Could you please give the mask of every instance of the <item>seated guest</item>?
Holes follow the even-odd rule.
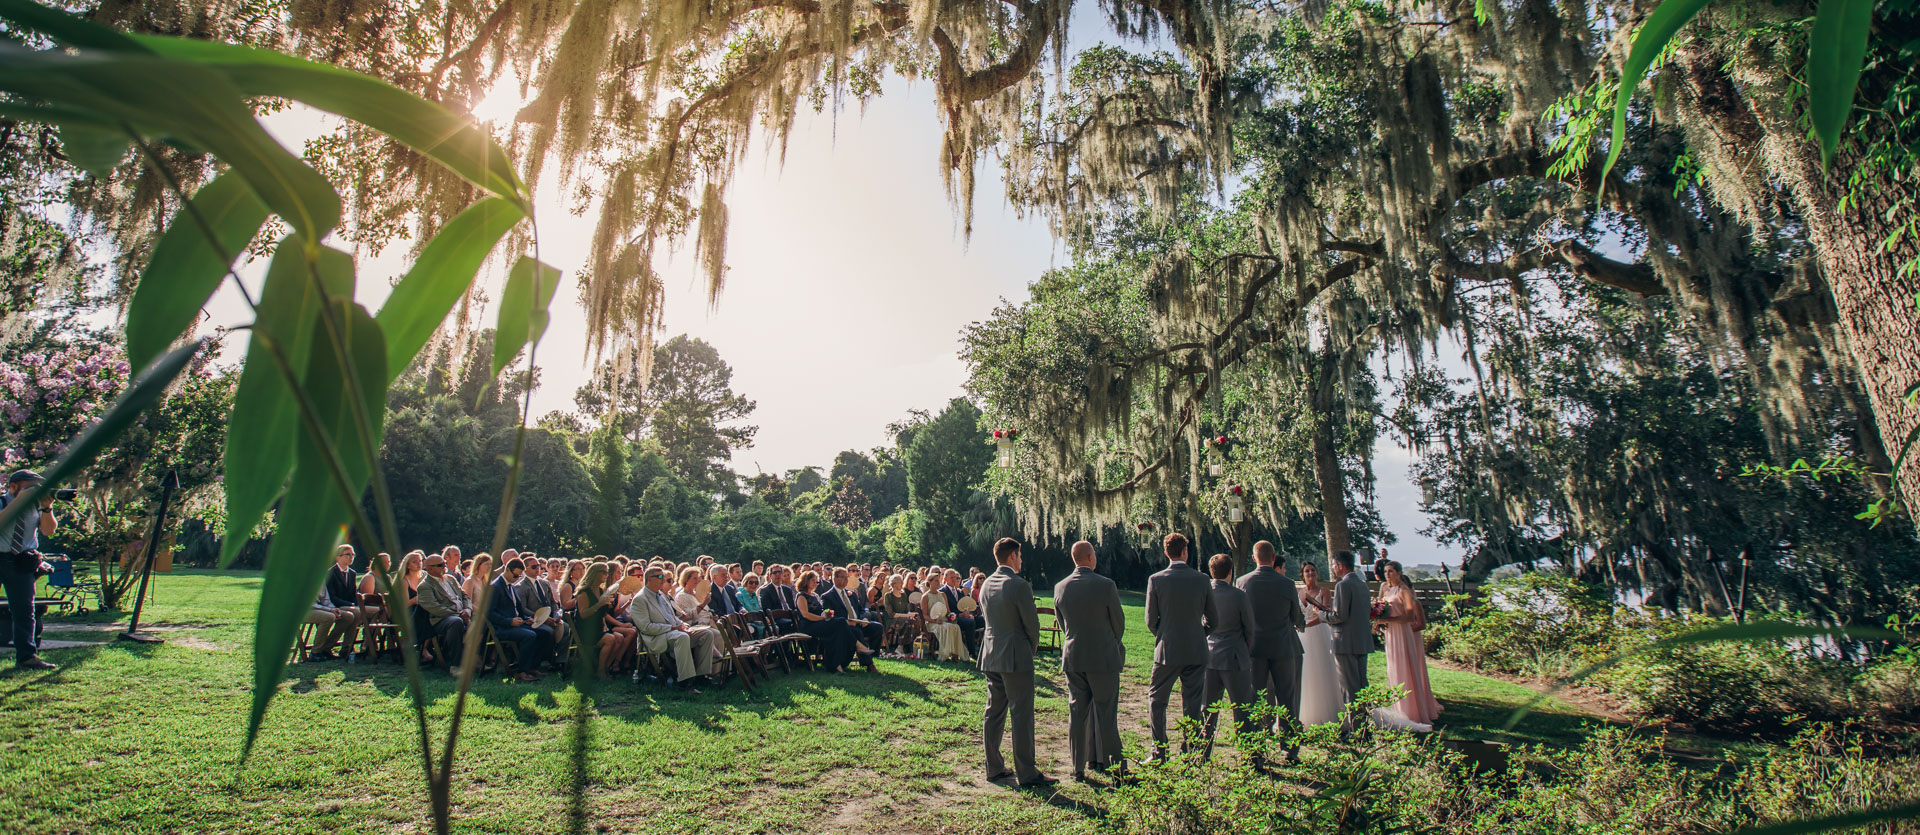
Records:
[[[731,571],[725,566],[715,565],[709,569],[708,585],[710,589],[707,604],[713,616],[722,618],[742,611],[737,588],[731,584]]]
[[[572,559],[564,565],[560,579],[556,585],[556,590],[562,609],[568,611],[577,611],[577,596],[580,584],[588,567],[586,563],[578,559]]]
[[[355,556],[354,547],[349,544],[342,544],[336,549],[335,563],[329,570],[322,590],[336,610],[351,614],[352,622],[346,630],[344,642],[347,652],[352,653],[357,639],[357,629],[375,621],[379,613],[378,607],[362,606],[359,592],[357,575],[352,566]],[[330,655],[333,647],[331,643],[322,646],[321,651]]]
[[[870,616],[865,597],[854,588],[852,571],[842,568],[835,568],[832,575],[834,586],[826,591],[824,601],[829,609],[841,612],[863,642],[862,661],[872,670],[872,650],[864,647],[878,647],[885,627]]]
[[[754,560],[752,563],[751,573],[760,575],[766,577],[766,566],[763,560]]]
[[[651,655],[659,656],[672,655],[677,676],[677,684],[684,688],[692,688],[712,673],[717,632],[710,629],[693,630],[675,614],[672,600],[665,594],[670,581],[665,569],[648,567],[645,571],[645,588],[637,594],[631,606],[633,620],[642,644]]]
[[[935,658],[939,660],[970,661],[972,657],[956,620],[956,614],[944,587],[946,575],[938,573],[930,573],[929,586],[922,596],[921,607],[922,620],[928,630],[934,637]]]
[[[713,626],[714,615],[708,603],[714,588],[705,578],[705,569],[698,566],[688,566],[680,573],[678,590],[673,597],[675,614],[684,622],[692,626]]]
[[[842,616],[829,610],[815,590],[819,582],[819,575],[812,571],[806,571],[800,577],[796,587],[798,607],[796,612],[800,619],[796,625],[799,630],[817,640],[827,667],[835,673],[844,673],[855,652],[855,634]]]
[[[445,561],[448,573],[456,582],[464,588],[468,575],[469,561],[462,558],[462,552],[457,546],[447,545],[440,552]]]
[[[797,611],[798,590],[787,581],[793,576],[790,566],[776,565],[771,568],[771,575],[767,583],[759,592],[761,606],[763,611],[778,613]],[[780,614],[775,616],[775,625],[783,634],[794,630],[797,626],[790,615]]]
[[[631,627],[611,618],[612,597],[607,587],[610,565],[603,562],[596,562],[586,569],[576,597],[578,604],[578,617],[581,647],[588,657],[596,659],[596,676],[603,678],[610,672],[617,670],[623,657],[631,653],[631,641],[637,633]]]
[[[906,657],[912,650],[920,630],[916,612],[905,589],[905,576],[892,574],[887,580],[887,591],[883,594],[881,610],[885,616],[886,632],[881,641],[883,651],[888,651],[895,657]]]
[[[517,558],[506,561],[501,576],[492,582],[488,618],[499,641],[515,643],[517,650],[514,668],[509,670],[521,682],[531,682],[539,679],[538,666],[553,653],[554,633],[546,624],[537,628],[531,627],[531,612],[519,591],[525,567]]]
[[[471,562],[471,566],[467,578],[462,584],[462,590],[472,600],[478,600],[481,592],[492,580],[492,557],[484,552],[477,555]]]
[[[737,562],[729,566],[729,583],[734,586],[737,592],[738,586],[744,579],[745,572],[743,566]]]
[[[961,589],[961,573],[955,569],[949,569],[944,572],[944,585],[942,593],[946,596],[953,623],[958,627],[970,653],[978,655],[981,638],[981,631],[984,625],[983,620],[972,613],[963,611],[959,601],[969,593]]]
[[[318,593],[314,605],[304,622],[316,625],[314,649],[308,654],[307,661],[329,661],[338,658],[330,649],[342,636],[352,629],[358,613],[343,611],[334,606],[323,587]]]
[[[417,593],[417,608],[424,612],[440,646],[440,660],[447,665],[450,674],[457,677],[460,673],[458,665],[462,659],[465,635],[472,618],[472,602],[446,570],[446,558],[440,554],[433,554],[426,557],[424,564],[427,577],[423,580]]]
[[[527,557],[533,560],[522,583],[527,589],[528,595],[525,599],[529,616],[537,615],[539,609],[545,608],[549,617],[540,628],[550,628],[554,636],[554,645],[556,653],[565,651],[569,644],[569,636],[566,631],[566,624],[561,615],[562,609],[555,586],[541,574],[543,563],[536,557]]]
[[[741,592],[738,597],[741,611],[749,613],[757,613],[763,611],[760,596],[762,584],[759,574],[755,573],[747,573],[741,581]]]

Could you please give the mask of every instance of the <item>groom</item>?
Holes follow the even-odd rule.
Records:
[[[1333,634],[1333,653],[1339,675],[1343,704],[1350,704],[1367,683],[1367,656],[1372,652],[1373,646],[1370,617],[1371,602],[1366,584],[1354,569],[1354,556],[1351,551],[1339,550],[1332,553],[1332,572],[1337,579],[1334,591],[1334,608],[1322,617],[1331,627]]]

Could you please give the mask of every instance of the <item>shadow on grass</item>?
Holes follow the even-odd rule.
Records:
[[[55,649],[44,649],[39,653],[42,658],[58,665],[59,669],[48,671],[25,671],[13,665],[11,645],[0,648],[0,686],[5,689],[0,693],[0,711],[13,709],[23,696],[30,701],[35,693],[71,683],[69,677],[80,671],[102,652],[109,649],[118,649],[139,657],[149,656],[159,649],[157,645],[132,642],[110,641],[95,645]]]

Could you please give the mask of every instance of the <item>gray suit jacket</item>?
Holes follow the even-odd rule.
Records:
[[[1146,625],[1156,638],[1154,664],[1175,667],[1204,666],[1209,658],[1207,642],[1208,624],[1218,622],[1215,602],[1206,576],[1182,562],[1176,563],[1150,577],[1146,597]]]
[[[1257,627],[1256,617],[1248,596],[1227,581],[1212,580],[1211,591],[1218,615],[1210,621],[1211,628],[1207,636],[1208,650],[1207,668],[1221,670],[1251,670],[1250,636]]]
[[[1124,631],[1124,613],[1116,583],[1086,567],[1077,567],[1070,575],[1058,583],[1054,590],[1054,604],[1059,624],[1064,634],[1061,669],[1066,672],[1118,672],[1125,664],[1125,650],[1122,638]]]
[[[1356,570],[1336,583],[1334,589],[1334,611],[1326,613],[1322,619],[1331,626],[1333,634],[1333,652],[1337,654],[1367,654],[1373,650],[1370,613],[1371,601],[1367,586]]]
[[[1030,583],[1005,566],[1001,566],[984,581],[979,604],[986,622],[980,650],[979,669],[985,672],[1016,673],[1020,672],[1033,673],[1034,657],[1038,649],[1039,627],[1035,602]]]
[[[1251,642],[1251,657],[1261,659],[1302,657],[1302,647],[1299,632],[1305,628],[1305,618],[1294,581],[1271,566],[1260,566],[1238,579],[1237,587],[1245,593],[1251,602],[1257,623]]]
[[[649,652],[661,652],[668,646],[668,634],[674,629],[682,626],[682,622],[672,608],[671,602],[662,595],[643,588],[629,605],[629,615]]]

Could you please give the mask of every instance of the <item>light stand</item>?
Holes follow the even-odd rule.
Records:
[[[165,529],[172,492],[179,486],[177,471],[170,470],[162,481],[162,491],[158,512],[144,551],[141,568],[141,577],[133,614],[127,630],[115,636],[120,640],[150,644],[163,643],[164,639],[159,636],[138,631],[141,612],[146,598],[156,550]]]

